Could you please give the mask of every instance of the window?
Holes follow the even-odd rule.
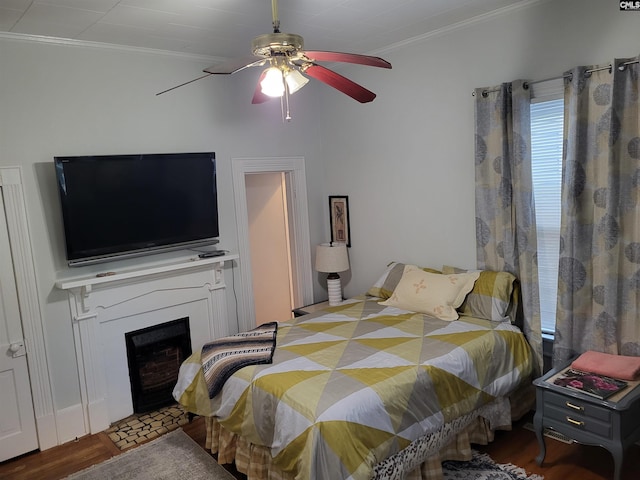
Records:
[[[560,233],[561,188],[562,172],[564,101],[561,97],[562,85],[554,89],[555,93],[537,96],[534,90],[531,107],[532,173],[537,229],[539,286],[542,332],[553,335],[555,331]],[[544,91],[538,87],[537,91]]]

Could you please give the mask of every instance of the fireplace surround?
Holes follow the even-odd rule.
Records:
[[[237,332],[237,323],[228,321],[224,275],[225,263],[238,259],[237,254],[201,259],[194,255],[184,260],[120,271],[106,276],[95,276],[61,280],[55,283],[57,287],[67,291],[72,319],[82,405],[86,433],[96,433],[106,430],[111,424],[134,413],[126,348],[125,334],[187,317],[189,321],[191,350],[195,351],[211,340]]]
[[[191,354],[191,343],[188,317],[187,317],[125,333],[125,340],[133,407],[134,413],[145,413],[174,403],[172,392],[177,380],[180,366],[185,359]]]

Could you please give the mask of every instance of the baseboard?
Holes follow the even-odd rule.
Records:
[[[60,444],[67,443],[85,435],[88,433],[85,428],[85,424],[83,410],[81,404],[79,404],[56,411],[56,418],[58,442]]]
[[[38,444],[40,450],[45,450],[58,445],[58,438],[56,424],[56,419],[54,414],[52,414],[36,417],[36,422],[38,434]]]

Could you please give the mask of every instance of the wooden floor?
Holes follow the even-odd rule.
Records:
[[[475,448],[487,453],[498,463],[512,463],[523,468],[529,473],[536,473],[544,476],[545,480],[613,480],[613,461],[611,455],[603,448],[573,444],[569,445],[550,438],[546,439],[547,453],[544,465],[540,468],[535,462],[535,458],[538,454],[538,444],[534,433],[524,427],[525,423],[532,421],[530,415],[515,424],[513,430],[497,432],[495,441],[489,446]],[[0,480],[56,480],[122,453],[103,432],[41,452],[35,452],[0,464]],[[627,453],[623,470],[622,480],[640,480],[640,446],[634,445]],[[204,448],[206,436],[203,418],[196,418],[192,423],[183,427],[184,431]],[[229,470],[239,479],[245,478],[231,469]]]
[[[476,446],[477,450],[487,453],[498,463],[512,463],[524,469],[530,474],[534,473],[544,476],[545,480],[612,480],[614,473],[613,458],[605,448],[576,444],[569,444],[545,437],[546,453],[543,466],[538,466],[534,459],[539,453],[538,443],[534,432],[523,427],[527,423],[531,423],[533,415],[529,415],[515,424],[512,431],[497,431],[495,441],[487,446]],[[640,447],[636,443],[626,453],[621,480],[640,480]]]

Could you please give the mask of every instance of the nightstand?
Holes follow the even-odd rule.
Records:
[[[625,452],[632,444],[640,439],[640,387],[637,382],[633,382],[624,390],[605,400],[553,384],[553,378],[569,367],[570,363],[559,369],[554,369],[533,382],[536,388],[536,412],[534,418],[534,427],[541,451],[535,461],[542,466],[546,452],[544,429],[548,427],[580,443],[604,447],[612,454],[614,462],[614,480],[620,479]]]
[[[329,301],[327,300],[325,301],[316,303],[305,306],[300,307],[292,310],[294,317],[299,317],[308,314],[314,313],[321,310],[326,309],[329,305]]]

